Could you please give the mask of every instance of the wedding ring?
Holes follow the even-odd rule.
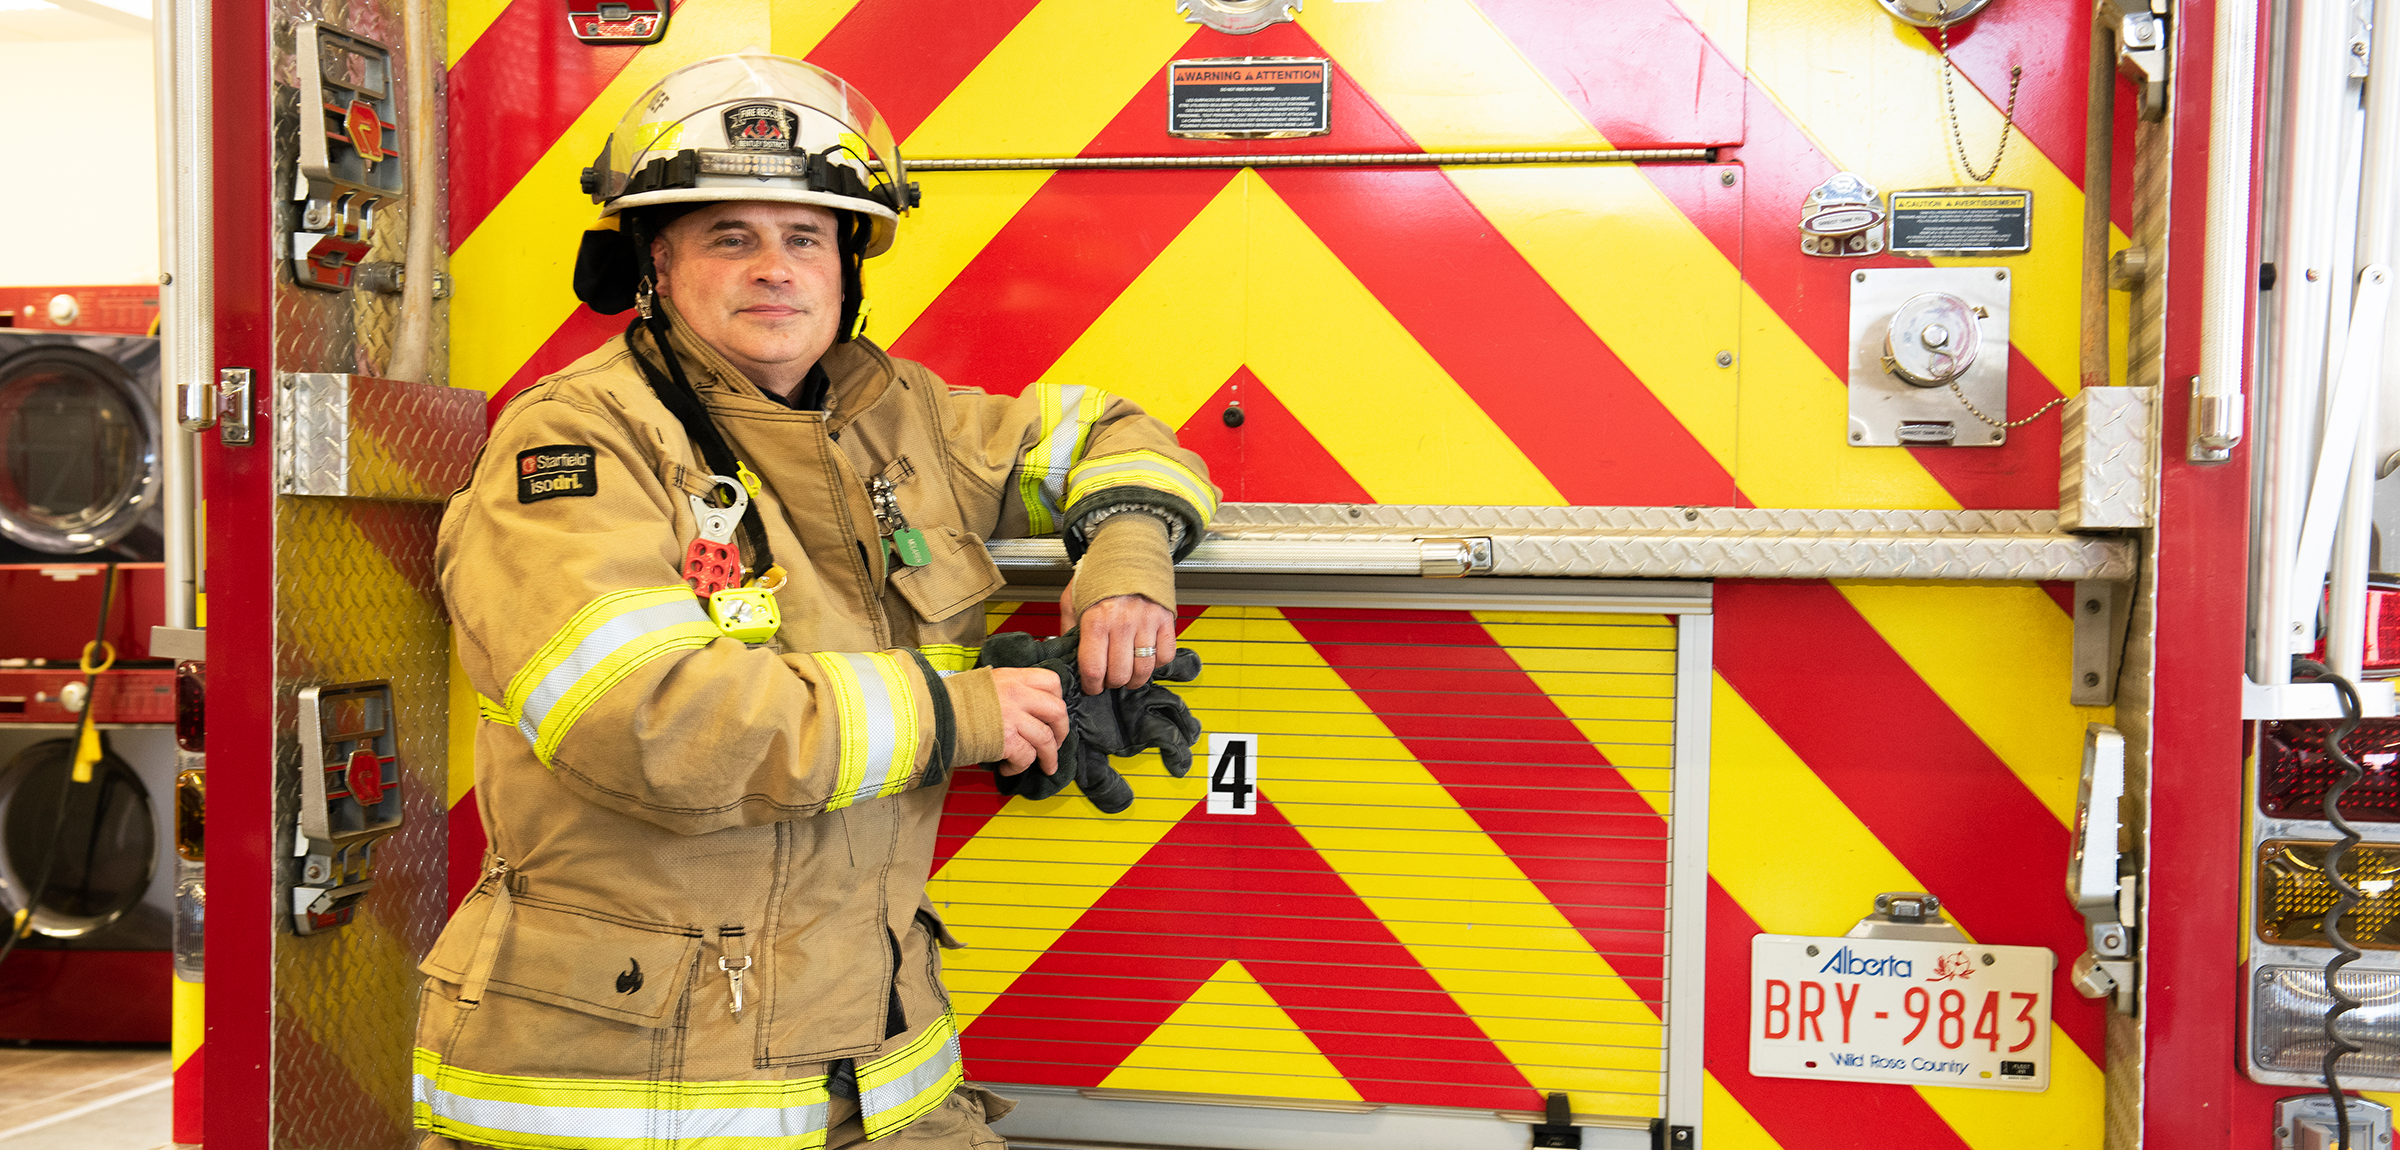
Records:
[[[1134,656],[1138,658],[1150,658],[1155,656],[1157,650],[1153,647],[1136,647],[1133,651]]]

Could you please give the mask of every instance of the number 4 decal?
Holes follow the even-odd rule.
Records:
[[[1250,815],[1255,813],[1258,763],[1257,736],[1248,734],[1217,734],[1212,737],[1207,811],[1212,814]]]

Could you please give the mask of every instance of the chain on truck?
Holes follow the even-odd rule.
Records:
[[[2390,1149],[2400,1047],[2400,563],[2379,550],[2400,528],[2400,357],[2387,350],[2400,193],[2400,49],[2371,0],[1751,0],[1144,0],[956,5],[937,0],[158,0],[159,284],[0,288],[0,637],[0,1039],[170,1043],[176,1145],[413,1147],[428,1125],[502,1146],[823,1144],[833,1116],[897,1089],[879,1040],[993,1095],[991,1132],[1017,1148],[2110,1146]],[[1188,761],[1090,752],[1084,785],[1031,787],[971,762],[932,783],[923,910],[888,947],[925,965],[942,1012],[787,1076],[773,1006],[839,997],[801,937],[660,913],[610,923],[666,939],[572,994],[490,975],[474,984],[660,1051],[709,1035],[712,1100],[660,1102],[652,1081],[568,1064],[468,1091],[411,1046],[453,913],[546,894],[488,840],[502,800],[474,745],[524,721],[547,771],[535,687],[478,690],[435,554],[444,512],[516,399],[621,332],[651,269],[594,201],[780,181],[880,206],[873,262],[853,260],[842,344],[931,389],[928,411],[1038,411],[989,496],[1021,519],[948,534],[925,456],[854,475],[870,432],[821,446],[858,542],[858,595],[957,624],[886,706],[926,704],[987,632],[1051,643],[1074,628],[1085,452],[1106,403],[1136,404],[1204,465],[1141,463],[1196,519],[1148,509],[1175,546],[1172,636],[1202,668],[1113,723],[1197,721]],[[706,646],[780,643],[817,610],[777,579],[822,559],[766,521],[800,463],[714,456],[705,405],[670,418],[698,454],[659,513],[702,596],[660,597]],[[781,106],[669,82],[703,61],[781,59],[823,79],[846,129],[802,148]],[[608,474],[567,440],[516,458],[528,508],[576,505]],[[577,672],[576,712],[633,672],[558,643],[527,659]],[[519,555],[524,618],[563,603],[582,567]],[[970,557],[991,571],[929,610],[921,571]],[[577,251],[630,274],[596,303]],[[775,674],[811,683],[820,656],[784,643]],[[808,817],[856,826],[899,791]],[[838,386],[790,418],[845,418]]]

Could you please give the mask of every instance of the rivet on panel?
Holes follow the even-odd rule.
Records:
[[[1736,182],[1736,173],[1731,169],[1726,169],[1720,172],[1719,180],[1721,185],[1727,187],[1733,186]]]
[[[1731,367],[1734,361],[1734,354],[1729,350],[1720,350],[1715,357],[1715,363],[1721,368]]]

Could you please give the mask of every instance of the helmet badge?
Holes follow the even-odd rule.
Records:
[[[729,147],[739,151],[791,152],[795,138],[796,118],[792,111],[777,103],[749,103],[735,106],[724,112],[725,136]]]

